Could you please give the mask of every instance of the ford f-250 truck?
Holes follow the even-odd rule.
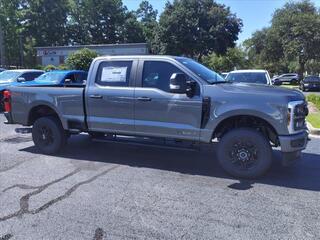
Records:
[[[230,174],[237,177],[252,178],[259,177],[269,169],[272,159],[272,147],[280,146],[285,165],[300,157],[300,153],[306,147],[308,136],[305,125],[305,117],[308,113],[307,104],[303,95],[299,91],[270,86],[226,82],[222,77],[204,66],[188,58],[165,56],[110,56],[96,58],[91,65],[85,87],[55,87],[45,86],[23,87],[10,87],[5,93],[5,114],[8,124],[17,123],[32,127],[32,135],[35,146],[45,154],[54,154],[64,146],[69,135],[86,132],[95,137],[118,136],[122,135],[134,137],[169,139],[176,142],[207,143],[218,142],[217,156],[222,167]]]

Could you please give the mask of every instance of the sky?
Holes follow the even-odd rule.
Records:
[[[231,11],[243,20],[243,26],[242,31],[239,35],[238,43],[240,43],[247,39],[251,37],[252,33],[265,27],[269,26],[271,21],[272,15],[277,8],[280,8],[288,1],[284,0],[216,0],[217,2],[225,5],[230,7]],[[147,0],[152,4],[154,8],[158,10],[160,15],[163,10],[167,1],[168,0]],[[123,0],[124,5],[126,5],[129,10],[136,10],[142,0]],[[320,0],[313,0],[317,7],[320,7]]]

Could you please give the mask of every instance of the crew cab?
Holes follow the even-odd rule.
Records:
[[[259,177],[269,169],[272,161],[272,147],[279,146],[283,155],[283,163],[287,165],[299,158],[302,150],[306,148],[308,136],[305,125],[305,117],[308,113],[306,101],[301,91],[256,84],[234,83],[226,81],[218,74],[202,65],[188,58],[169,56],[109,56],[96,58],[92,63],[89,72],[86,86],[71,86],[67,87],[45,86],[20,87],[16,86],[9,87],[5,94],[5,114],[8,124],[20,124],[32,127],[32,136],[35,146],[44,154],[54,154],[64,147],[70,134],[85,132],[96,138],[106,139],[117,139],[117,136],[128,136],[135,138],[162,139],[166,142],[187,143],[191,146],[218,142],[216,155],[222,167],[233,176],[247,178]]]

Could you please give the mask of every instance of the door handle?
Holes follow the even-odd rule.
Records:
[[[101,99],[104,97],[101,95],[91,95],[88,97],[95,99]]]
[[[138,97],[137,100],[140,101],[146,101],[144,102],[148,101],[151,101],[152,99],[148,97]]]

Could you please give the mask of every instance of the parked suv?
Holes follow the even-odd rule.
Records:
[[[244,84],[225,81],[220,75],[191,59],[182,57],[142,55],[144,56],[112,56],[96,58],[91,64],[86,86],[55,87],[43,86],[22,87],[12,86],[5,93],[5,114],[8,124],[19,124],[32,126],[32,136],[36,147],[45,154],[54,154],[66,145],[68,136],[85,132],[106,141],[123,141],[123,135],[127,136],[128,141],[144,140],[148,143],[167,145],[174,143],[175,147],[187,145],[188,149],[194,147],[198,150],[200,144],[211,145],[217,141],[216,155],[212,155],[213,162],[216,156],[224,169],[233,176],[249,178],[259,177],[270,168],[272,160],[272,146],[279,146],[283,155],[283,162],[286,166],[299,158],[302,150],[306,147],[308,136],[305,124],[305,118],[308,112],[304,95],[298,90],[278,88],[260,84]],[[111,140],[104,135],[113,136]]]
[[[303,91],[316,90],[320,90],[320,77],[318,76],[308,76],[303,79],[300,84],[300,89]]]
[[[272,79],[272,83],[275,85],[282,85],[283,83],[298,84],[299,82],[299,78],[298,74],[294,73],[291,73],[287,74],[283,74]]]

